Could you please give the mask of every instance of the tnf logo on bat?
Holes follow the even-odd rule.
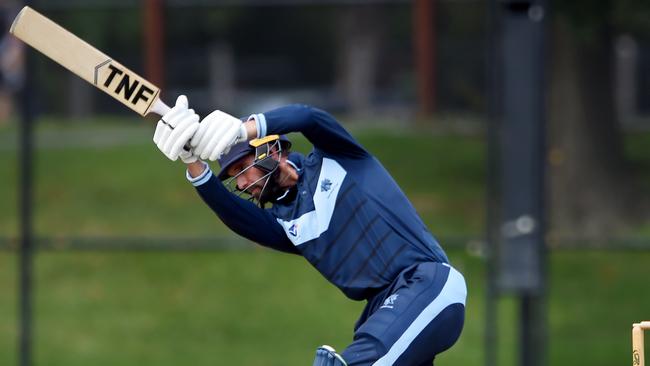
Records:
[[[155,92],[139,80],[138,76],[130,75],[128,71],[117,66],[109,59],[96,66],[94,74],[94,85],[102,87],[115,95],[130,102],[135,105],[142,101],[148,103]],[[102,86],[98,85],[99,77],[108,74],[102,84]],[[107,67],[108,71],[103,67]]]

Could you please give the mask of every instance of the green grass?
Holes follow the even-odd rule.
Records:
[[[7,252],[0,251],[0,288],[2,292],[0,296],[0,365],[12,365],[16,364],[16,353],[17,317],[16,308],[17,300],[16,296],[17,292],[16,281],[16,256]]]
[[[183,164],[165,159],[151,141],[152,126],[141,123],[115,122],[58,124],[46,121],[36,128],[37,144],[35,174],[36,181],[35,226],[37,234],[47,236],[153,236],[175,235],[206,236],[222,234],[228,232],[200,200],[185,179]],[[363,130],[356,133],[360,141],[381,160],[405,191],[433,232],[439,235],[480,236],[483,230],[484,214],[484,196],[483,141],[477,137],[445,136],[416,132],[394,136],[382,130]],[[17,181],[16,150],[4,149],[0,158],[0,234],[15,236],[17,223],[15,195]],[[14,142],[15,131],[9,128],[0,131],[0,143],[5,146]],[[309,152],[304,139],[293,135],[297,151]]]
[[[323,342],[342,348],[350,341],[352,326],[364,304],[347,300],[301,258],[259,250],[211,252],[111,252],[47,251],[36,254],[35,342],[36,364],[60,366],[93,365],[303,365],[310,364],[314,348]],[[164,159],[150,140],[153,126],[133,121],[106,120],[98,123],[78,122],[65,125],[44,121],[37,128],[35,227],[39,235],[96,237],[143,236],[156,238],[216,236],[228,233],[185,181],[183,165]],[[559,251],[550,256],[549,331],[549,365],[608,365],[629,362],[630,322],[650,318],[650,297],[645,296],[650,252],[598,251]],[[382,161],[411,199],[431,230],[439,236],[481,237],[484,223],[485,143],[479,135],[435,134],[424,130],[402,131],[396,136],[380,129],[354,129],[359,140]],[[483,259],[456,249],[449,252],[452,262],[465,274],[469,287],[467,323],[458,345],[438,358],[437,365],[481,365],[484,352],[483,342],[485,279]],[[0,365],[16,364],[16,257],[12,252],[0,250]],[[1,127],[0,133],[0,237],[17,235],[15,127]],[[517,304],[512,297],[499,301],[500,365],[514,365],[517,348]],[[650,187],[648,147],[650,134],[631,135],[625,151],[639,171],[642,185]],[[305,141],[295,137],[296,149],[307,151]]]
[[[38,235],[55,236],[168,236],[174,235],[207,236],[223,234],[228,232],[201,202],[184,178],[184,169],[181,163],[168,161],[158,152],[151,140],[153,126],[140,120],[99,118],[69,123],[49,120],[40,121],[37,127],[35,222]],[[420,127],[412,130],[400,129],[398,133],[391,133],[388,129],[353,127],[354,134],[389,170],[411,200],[427,225],[438,236],[482,237],[485,220],[486,146],[482,135],[437,134]],[[0,126],[0,236],[15,236],[17,231],[16,188],[18,176],[15,126]],[[650,192],[650,156],[646,148],[650,142],[650,133],[637,133],[626,137],[625,152],[638,175],[638,185]],[[310,151],[305,140],[293,134],[295,149],[304,152]],[[640,234],[648,233],[648,228],[637,229]]]
[[[243,252],[163,253],[48,252],[39,254],[36,261],[36,329],[35,340],[36,364],[59,365],[138,365],[145,364],[168,365],[188,364],[197,365],[301,365],[310,364],[316,346],[327,343],[343,349],[351,340],[352,328],[364,304],[347,300],[300,257],[274,253],[265,249]],[[468,325],[458,348],[445,356],[446,364],[478,364],[482,352],[475,345],[481,341],[480,322],[473,322]],[[468,315],[469,319],[479,319],[481,310],[480,260],[457,252],[455,263],[473,280]],[[13,323],[0,327],[0,351],[0,364],[12,364]],[[14,305],[1,300],[0,307],[5,315]],[[2,254],[0,260],[2,265],[13,257]]]
[[[392,135],[384,131],[365,131],[358,137],[366,148],[376,155],[389,171],[411,200],[421,216],[434,233],[449,235],[481,235],[484,225],[485,204],[484,203],[486,170],[485,165],[485,143],[482,136],[438,135],[414,132],[407,134]]]
[[[552,344],[550,357],[552,364],[561,365],[581,364],[590,365],[604,365],[627,362],[630,357],[631,339],[630,335],[632,322],[650,318],[650,299],[647,295],[648,285],[648,263],[650,263],[650,252],[569,251],[553,257],[550,270],[552,275],[551,280],[550,326]]]
[[[99,365],[161,365],[302,365],[309,364],[315,346],[327,342],[341,349],[350,341],[351,328],[363,305],[346,299],[301,258],[264,250],[227,252],[41,252],[36,259],[36,326],[35,341],[36,363],[50,366]],[[650,298],[646,297],[648,252],[585,252],[561,251],[551,255],[551,288],[549,296],[549,365],[606,365],[626,363],[629,357],[631,322],[649,317]],[[482,259],[453,249],[450,253],[451,260],[465,275],[469,288],[467,321],[460,341],[449,351],[439,356],[438,365],[480,365],[483,357],[484,295],[484,268]],[[0,283],[6,295],[0,299],[0,365],[15,364],[15,298],[14,255],[0,251]],[[513,365],[517,348],[516,331],[516,301],[507,297],[499,304],[501,345],[500,365]]]
[[[44,255],[38,260],[42,294],[39,298],[38,317],[41,330],[37,338],[39,363],[53,365],[93,364],[98,365],[139,365],[143,364],[172,365],[184,364],[203,365],[226,364],[267,365],[300,364],[300,358],[308,359],[313,347],[301,347],[306,344],[317,344],[320,337],[341,343],[346,339],[343,330],[352,323],[357,304],[347,303],[314,273],[305,271],[302,259],[259,251],[241,253],[188,253],[172,255],[165,253],[80,254],[62,253]],[[276,351],[283,354],[287,361],[266,358]]]

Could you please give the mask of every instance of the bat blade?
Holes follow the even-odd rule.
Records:
[[[161,115],[168,111],[169,107],[159,99],[160,89],[144,78],[119,63],[97,49],[30,7],[25,6],[16,17],[11,27],[10,33],[59,64],[111,96],[144,117],[151,112]]]

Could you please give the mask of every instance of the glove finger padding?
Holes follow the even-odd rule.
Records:
[[[199,127],[192,138],[190,142],[190,146],[194,148],[196,148],[199,144],[203,137],[205,137],[206,133],[210,126],[208,123],[205,123],[205,118],[204,121],[203,121],[199,123]]]
[[[167,156],[169,157],[166,149],[165,148],[166,142],[167,142],[172,131],[170,127],[163,124],[163,125],[160,131],[158,142],[156,143],[158,148]]]
[[[230,116],[220,110],[215,110],[203,119],[200,124],[201,126],[191,141],[191,145],[197,149],[202,152],[205,148],[216,132],[221,123],[225,118],[223,117]]]
[[[199,155],[203,155],[204,153],[209,156],[209,148],[211,141],[219,136],[222,132],[222,129],[226,127],[221,121],[215,118],[205,120],[200,124],[205,126],[204,134],[203,135],[195,148],[195,152]]]
[[[198,128],[198,116],[194,116],[197,118],[192,117],[183,129],[181,134],[175,140],[171,140],[174,142],[171,148],[171,153],[173,156],[177,156],[183,151],[184,147]]]
[[[248,132],[247,134],[246,128],[242,122],[239,127],[239,131],[235,137],[233,142],[224,149],[221,155],[223,155],[228,154],[232,147],[233,146],[238,143],[246,141],[248,137]]]
[[[187,96],[183,95],[179,95],[179,96],[176,101],[175,106],[181,106],[186,108],[186,110],[189,106],[189,104]]]
[[[216,129],[217,125],[205,120],[199,123],[199,128],[195,134],[190,142],[190,144],[193,148],[196,154],[199,155],[204,150],[205,146],[209,140],[208,136],[210,136],[210,131]]]
[[[202,144],[206,144],[209,140],[211,135],[211,130],[216,128],[219,117],[223,112],[216,110],[206,116],[200,123],[200,127],[192,139],[191,146],[196,148]]]
[[[198,129],[192,138],[190,144],[193,148],[194,154],[204,159],[216,160],[223,152],[227,148],[233,143],[233,130],[240,131],[242,123],[239,119],[219,110],[215,110],[207,116],[201,121]],[[239,131],[235,135],[240,136]]]
[[[207,136],[209,139],[205,145],[205,148],[201,151],[200,155],[202,159],[206,159],[214,154],[213,152],[226,132],[228,131],[231,126],[231,121],[225,120],[214,121],[217,126],[214,131],[210,131],[209,135]]]
[[[176,105],[169,110],[166,114],[161,117],[161,119],[174,129],[179,123],[179,119],[188,111],[188,104],[187,97],[182,95],[177,98]]]
[[[213,161],[219,158],[227,147],[231,146],[236,140],[239,135],[240,126],[233,123],[223,135],[219,140],[217,144],[210,154],[209,160]]]
[[[153,139],[158,148],[172,161],[177,160],[183,148],[199,127],[199,118],[193,109],[188,109],[189,104],[186,96],[182,95],[177,98],[175,106],[161,118],[156,127]],[[186,156],[184,158],[192,158]]]
[[[180,118],[178,124],[171,133],[165,145],[165,151],[172,156],[177,156],[181,149],[189,140],[199,126],[198,122],[199,118],[192,110],[188,110],[182,118]],[[190,131],[189,137],[188,135],[188,131]]]
[[[166,126],[162,121],[158,121],[153,138],[154,143],[157,145],[161,139],[164,130]]]
[[[317,349],[316,354],[314,361],[313,366],[347,366],[346,362],[331,346],[323,345]]]

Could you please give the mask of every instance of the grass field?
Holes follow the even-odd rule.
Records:
[[[37,364],[57,366],[92,365],[290,365],[309,365],[314,347],[323,342],[342,348],[351,338],[351,328],[363,304],[347,300],[299,258],[263,250],[215,252],[47,252],[39,254],[36,261],[36,332],[35,347]],[[625,364],[629,358],[631,321],[649,317],[650,297],[642,295],[647,289],[647,264],[650,260],[649,252],[555,252],[551,259],[551,287],[549,303],[550,341],[549,365],[600,365]],[[449,254],[455,265],[463,271],[469,284],[467,323],[460,341],[452,350],[440,356],[438,365],[481,365],[484,348],[482,338],[484,322],[484,266],[480,258],[453,249]],[[0,365],[15,365],[15,328],[14,255],[0,252],[0,284],[5,292],[0,301]],[[500,303],[501,365],[514,365],[516,306],[511,298]]]
[[[57,236],[84,235],[96,236],[111,235],[187,235],[200,236],[221,234],[227,231],[200,200],[184,177],[184,169],[181,163],[168,161],[159,153],[151,141],[152,127],[136,120],[117,123],[82,123],[61,124],[45,123],[37,128],[36,181],[36,230],[40,235]],[[483,203],[484,145],[480,137],[438,136],[430,134],[399,134],[395,136],[381,130],[365,130],[358,133],[359,138],[387,167],[412,200],[428,225],[439,234],[472,236],[481,235],[484,215]],[[11,236],[16,234],[15,178],[16,173],[15,130],[0,131],[0,146],[4,146],[0,159],[0,207],[7,208],[0,211],[0,233]],[[309,152],[304,139],[292,135],[297,151]],[[449,154],[450,149],[457,153]]]
[[[104,365],[310,365],[314,348],[323,342],[342,348],[350,341],[352,325],[364,304],[347,300],[300,258],[256,249],[252,250],[171,252],[89,251],[43,251],[36,256],[36,317],[35,340],[36,364],[49,366]],[[107,121],[103,123],[41,124],[37,130],[36,231],[43,237],[150,237],[154,238],[217,237],[227,233],[184,180],[182,165],[164,160],[150,141],[152,126],[140,123]],[[607,365],[629,363],[630,322],[650,317],[650,297],[646,296],[650,251],[555,251],[550,258],[549,328],[550,334],[549,365]],[[393,135],[379,129],[360,129],[354,133],[383,162],[410,197],[430,228],[440,236],[481,237],[484,223],[484,143],[480,136],[436,134],[429,131],[405,132]],[[437,365],[482,365],[483,345],[485,268],[482,258],[458,248],[448,251],[453,263],[465,274],[469,287],[467,323],[459,344],[439,358]],[[0,365],[15,365],[16,301],[15,254],[0,250]],[[0,134],[0,237],[16,236],[16,169],[15,130],[6,127]],[[516,304],[511,297],[500,301],[501,365],[513,365],[516,348]],[[628,149],[640,168],[646,167],[648,137],[634,138]],[[297,150],[306,151],[304,140],[296,139]]]

